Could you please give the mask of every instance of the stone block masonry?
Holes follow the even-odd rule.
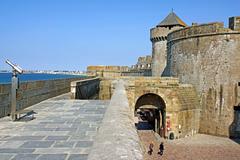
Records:
[[[78,79],[79,80],[81,78],[72,78],[70,79],[66,79],[50,80],[36,81],[26,82],[20,83],[20,85],[17,94],[17,110],[20,109],[27,108],[27,107],[40,102],[49,98],[57,96],[64,93],[70,92],[70,82]],[[2,117],[6,116],[10,114],[11,100],[11,84],[1,84],[0,87],[0,117]]]
[[[233,132],[230,127],[233,122],[234,114],[233,106],[239,105],[239,96],[240,66],[240,32],[238,31],[223,27],[223,23],[209,23],[211,24],[206,24],[188,27],[173,32],[168,35],[168,61],[166,69],[169,76],[178,77],[181,83],[185,83],[192,84],[196,89],[200,98],[201,111],[200,128],[200,133],[224,136],[230,136],[231,132]]]
[[[171,123],[171,131],[175,136],[177,138],[181,138],[192,135],[198,133],[199,129],[200,113],[200,109],[199,100],[195,89],[192,85],[184,84],[180,84],[178,78],[164,77],[120,77],[125,81],[126,85],[126,91],[129,105],[132,116],[136,108],[137,102],[140,98],[149,94],[156,95],[161,97],[165,103],[166,109],[166,113]],[[117,79],[111,78],[106,78],[101,81],[100,85],[100,89],[99,98],[102,100],[112,99],[110,98],[114,95],[115,86],[111,83]],[[145,99],[144,104],[150,104],[155,99]],[[168,131],[167,136],[171,133]],[[178,127],[181,126],[181,128]]]

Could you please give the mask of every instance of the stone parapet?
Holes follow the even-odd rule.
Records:
[[[167,41],[167,37],[169,33],[173,32],[173,31],[181,29],[183,27],[176,26],[174,27],[173,27],[170,29],[166,27],[156,27],[151,29],[150,32],[150,39],[152,42],[163,41]]]
[[[107,109],[102,123],[98,131],[98,133],[92,149],[88,156],[88,160],[120,160],[124,159],[129,160],[143,160],[143,154],[140,142],[134,123],[134,118],[129,106],[127,96],[124,85],[124,82],[121,80],[112,82],[115,89],[109,105]]]
[[[68,79],[48,80],[39,81],[21,82],[19,88],[17,92],[17,110],[26,108],[49,98],[51,98],[70,91],[70,82],[81,78],[72,78]],[[11,101],[11,84],[1,84],[0,87],[0,117],[2,117],[6,116],[10,113]]]
[[[152,42],[159,41],[165,41],[167,40],[167,36],[170,30],[168,28],[162,27],[154,27],[156,28],[152,28],[150,31],[150,39]]]
[[[150,69],[141,69],[137,70],[132,70],[127,72],[123,72],[122,71],[121,76],[136,76],[134,77],[139,76],[152,76],[152,70]]]
[[[170,33],[169,33],[167,37],[168,43],[173,42],[179,40],[190,38],[200,37],[207,36],[219,35],[232,34],[240,34],[240,32],[238,31],[234,31],[228,28],[224,28],[224,24],[220,22],[216,22],[212,23],[198,25],[195,25],[187,27],[177,30],[173,31]]]

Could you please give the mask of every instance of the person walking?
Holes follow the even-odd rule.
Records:
[[[159,150],[158,155],[159,153],[162,157],[164,149],[164,145],[163,142],[161,142],[159,148]]]
[[[152,155],[153,149],[154,146],[152,142],[149,144],[149,149],[148,154],[151,155]]]

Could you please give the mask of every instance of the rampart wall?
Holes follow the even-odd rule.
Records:
[[[118,77],[125,81],[128,100],[131,111],[134,113],[136,103],[138,99],[142,96],[150,93],[155,94],[159,96],[163,99],[166,104],[166,108],[167,116],[171,124],[171,127],[167,134],[168,136],[172,131],[176,138],[180,138],[198,133],[199,129],[200,109],[198,97],[196,91],[192,85],[185,85],[179,84],[178,78],[174,78],[168,77],[169,78],[155,77]],[[111,97],[114,91],[114,87],[111,82],[115,80],[115,78],[104,78],[100,84],[100,94],[99,98],[103,100],[111,99]]]
[[[59,95],[65,93],[70,92],[70,82],[81,78],[72,78],[70,79],[66,79],[50,80],[36,81],[24,82],[20,83],[20,85],[17,94],[17,109],[22,109],[40,102],[49,98],[51,98]],[[1,84],[0,87],[0,117],[2,117],[6,116],[10,114],[11,100],[11,84]]]
[[[200,128],[200,132],[210,134],[224,136],[230,136],[233,131],[231,131],[230,126],[234,118],[234,113],[233,106],[237,105],[240,101],[240,88],[239,84],[240,80],[240,32],[231,30],[223,27],[223,23],[213,23],[188,27],[173,32],[168,35],[168,62],[164,73],[168,76],[178,77],[181,83],[187,83],[192,84],[195,86],[200,97],[200,103],[202,111],[201,113]]]

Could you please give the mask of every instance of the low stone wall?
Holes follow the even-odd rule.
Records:
[[[10,102],[11,98],[10,94],[11,90],[11,85],[9,84],[1,84],[0,87],[0,117],[6,116],[6,115],[10,113]]]
[[[75,81],[71,82],[71,99],[93,99],[98,98],[99,88],[100,82],[100,78],[93,78],[91,79]]]
[[[127,95],[125,89],[123,80],[119,80],[114,82],[113,86],[114,90],[114,93],[111,99],[110,104],[107,109],[102,123],[99,129],[93,148],[88,156],[88,160],[120,160],[124,159],[129,160],[143,160],[143,155],[139,138],[136,130],[134,124],[133,114],[131,112],[128,102]]]
[[[140,69],[138,70],[131,70],[127,72],[123,72],[122,71],[121,76],[152,76],[152,70],[150,69]]]
[[[70,92],[70,82],[82,78],[72,78],[70,79],[65,79],[49,80],[37,81],[23,82],[21,83],[17,92],[17,110],[19,109],[23,109],[40,102],[49,98],[57,96],[64,93]],[[10,114],[11,102],[11,84],[1,84],[0,87],[0,117],[2,117],[6,116]]]
[[[99,99],[102,100],[110,100],[112,95],[111,84],[111,83],[113,79],[105,79],[107,78],[103,79],[102,80],[100,83]]]

